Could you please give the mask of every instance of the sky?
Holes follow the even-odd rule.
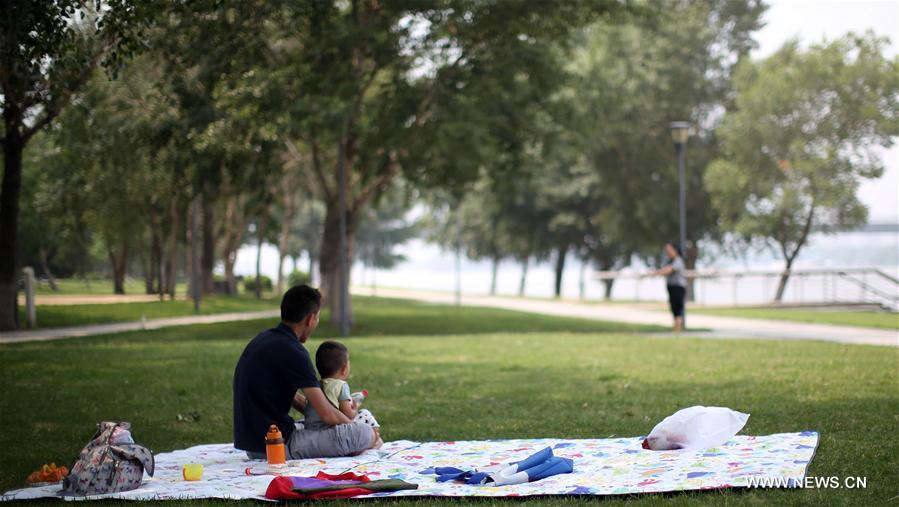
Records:
[[[773,53],[787,40],[798,38],[804,45],[837,38],[851,31],[862,32],[869,29],[891,41],[887,55],[894,57],[899,53],[899,0],[768,0],[769,8],[764,16],[765,26],[755,35],[759,46],[752,56],[763,59]],[[850,235],[814,237],[812,243],[800,256],[799,263],[811,266],[825,266],[858,264],[896,267],[899,253],[896,235]],[[417,240],[400,249],[410,260],[391,273],[382,275],[382,282],[396,286],[415,286],[415,282],[425,279],[448,291],[453,285],[452,254]],[[885,166],[884,174],[880,179],[862,182],[858,197],[869,207],[869,223],[897,223],[899,217],[899,146],[879,150]],[[255,247],[245,247],[239,251],[236,269],[237,274],[255,273]],[[773,269],[783,262],[763,252],[740,260],[740,264]],[[272,276],[277,272],[277,251],[268,245],[262,256],[263,272]],[[517,285],[517,266],[501,266],[501,285],[507,285],[512,292]],[[532,285],[550,286],[551,270],[545,266],[534,266],[531,277],[546,278]],[[482,280],[487,265],[466,260],[463,269]],[[358,266],[352,275],[354,282],[367,281],[365,273],[358,273]],[[576,284],[575,273],[566,274],[566,285]],[[566,272],[578,269],[574,264]],[[568,286],[569,293],[577,288]],[[736,260],[725,261],[736,265]],[[397,277],[408,278],[405,282]],[[442,275],[446,280],[437,280]]]

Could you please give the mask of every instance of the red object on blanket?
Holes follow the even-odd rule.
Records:
[[[370,494],[374,491],[360,487],[326,491],[310,494],[303,494],[293,491],[293,482],[289,477],[283,476],[279,476],[274,478],[268,487],[265,494],[266,498],[278,500],[291,499],[312,499],[335,498],[347,498],[357,496]],[[369,476],[364,475],[357,475],[351,472],[335,475],[328,474],[321,471],[314,477],[318,479],[338,481],[351,481],[370,482]]]

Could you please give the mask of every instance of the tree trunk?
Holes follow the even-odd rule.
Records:
[[[143,267],[143,273],[145,289],[145,294],[154,294],[155,292],[154,288],[156,273],[155,274],[154,261],[152,253],[144,252],[141,256]]]
[[[199,197],[195,196],[188,202],[185,224],[186,244],[185,255],[187,282],[187,295],[189,299],[196,301],[198,292],[196,285],[200,287],[200,294],[202,291],[202,283],[199,268],[198,253],[199,232],[197,224],[198,217],[196,215],[199,211],[199,207],[196,203]]]
[[[804,244],[811,230],[816,206],[816,198],[813,196],[809,211],[802,230],[801,235],[792,251],[789,251],[785,235],[781,235],[781,251],[785,260],[785,268],[780,278],[775,297],[775,302],[781,302],[786,289],[786,285],[790,276],[790,270],[793,263]]]
[[[529,256],[522,259],[522,268],[519,286],[518,293],[519,296],[524,296],[525,292],[527,275],[528,273],[530,257]]]
[[[557,298],[561,296],[562,281],[565,263],[568,247],[560,247],[557,252],[557,256],[555,266],[555,277],[554,294]]]
[[[499,259],[496,255],[492,259],[491,280],[490,291],[490,295],[496,295],[497,278]]]
[[[696,264],[698,257],[698,247],[696,246],[696,242],[688,242],[690,246],[687,249],[685,253],[685,266],[686,270],[691,271],[695,269]],[[687,277],[687,301],[691,302],[695,301],[695,292],[694,288],[695,284],[695,279],[691,277]]]
[[[264,241],[264,236],[266,223],[265,220],[260,220],[257,229],[257,245],[256,268],[256,275],[254,287],[254,292],[256,299],[261,299],[261,294],[262,290],[261,283],[261,261],[262,249]]]
[[[164,279],[163,275],[164,267],[163,259],[164,255],[162,244],[162,238],[160,234],[160,245],[157,260],[156,270],[157,272],[157,279],[156,283],[157,287],[157,293],[159,297],[159,301],[164,301]]]
[[[278,273],[276,286],[277,294],[283,294],[284,292],[285,277],[283,271],[283,267],[286,256],[286,252],[282,252],[279,244],[279,252]]]
[[[176,294],[177,262],[178,254],[177,250],[178,242],[179,221],[178,204],[177,200],[173,199],[170,206],[170,218],[171,220],[168,241],[168,252],[166,262],[166,270],[165,280],[166,286],[164,292],[169,294],[171,300],[175,300]]]
[[[315,273],[316,243],[316,237],[318,233],[317,221],[315,211],[313,194],[310,194],[308,198],[308,210],[310,218],[309,222],[311,230],[308,233],[308,246],[307,250],[309,257],[309,263],[308,274],[311,287],[314,283]],[[319,279],[319,285],[321,285],[321,281]]]
[[[603,279],[604,289],[604,300],[610,300],[611,298],[613,287],[615,280],[613,279]]]
[[[123,244],[118,255],[115,254],[112,248],[109,248],[108,253],[113,271],[114,294],[123,295],[125,294],[124,282],[125,282],[127,263],[128,250],[127,245]]]
[[[234,270],[234,265],[236,261],[236,252],[232,253],[224,258],[224,274],[226,285],[225,293],[229,295],[235,295],[237,292],[237,285]]]
[[[244,217],[240,212],[242,205],[239,197],[233,196],[227,202],[224,220],[223,253],[223,260],[226,284],[226,293],[230,295],[237,294],[237,285],[234,272],[234,266],[236,262],[237,252],[242,242],[244,231],[246,227],[246,222]]]
[[[49,266],[48,259],[48,255],[45,248],[41,247],[39,251],[42,271],[47,278],[50,286],[51,290],[58,291],[59,288],[55,278],[51,272]]]
[[[152,294],[163,291],[161,285],[155,285],[159,276],[159,272],[160,261],[162,254],[162,246],[159,231],[160,226],[157,212],[154,206],[150,208],[151,221],[149,259],[145,273],[145,288],[146,294]]]
[[[20,120],[14,112],[12,107],[6,106],[4,110],[4,167],[2,183],[0,190],[0,331],[13,330],[18,327],[17,297],[18,287],[18,251],[19,201],[21,188],[22,154],[25,143],[20,130]]]
[[[588,264],[586,261],[582,261],[580,268],[579,275],[579,299],[584,301],[586,294],[586,269]]]
[[[336,196],[326,203],[326,213],[323,238],[320,250],[319,268],[320,272],[320,284],[325,305],[329,309],[332,323],[339,323],[340,309],[340,233],[340,221],[339,204]],[[355,211],[347,209],[346,218],[346,231],[347,259],[351,259],[353,254],[357,224]],[[347,314],[352,324],[353,320],[351,302],[347,300]]]
[[[285,205],[285,211],[283,216],[278,240],[279,260],[278,266],[277,289],[278,295],[283,294],[285,279],[283,271],[283,267],[284,261],[288,254],[288,246],[290,231],[290,226],[293,219],[294,209],[290,195],[285,193],[284,203]]]
[[[207,194],[200,195],[203,221],[202,231],[201,278],[201,285],[203,294],[212,294],[215,288],[213,274],[215,259],[214,213],[212,204],[214,200]]]
[[[790,276],[790,271],[794,258],[788,258],[786,261],[785,267],[780,277],[776,293],[774,300],[779,303],[782,301],[783,296],[785,292],[786,286]]]

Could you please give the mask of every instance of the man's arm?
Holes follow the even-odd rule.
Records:
[[[306,396],[307,403],[311,405],[324,423],[329,425],[348,424],[352,421],[331,405],[320,388],[304,388],[302,393]]]
[[[308,402],[305,396],[298,391],[294,396],[292,403],[292,407],[299,412],[305,415],[305,409]]]

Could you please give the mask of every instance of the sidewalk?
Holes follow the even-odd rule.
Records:
[[[252,312],[240,312],[195,316],[154,319],[149,320],[80,326],[17,331],[0,333],[0,344],[22,342],[54,340],[64,338],[99,335],[129,331],[155,329],[196,324],[205,324],[240,321],[268,318],[278,318],[281,310],[265,310]]]
[[[792,322],[779,320],[768,320],[691,314],[687,313],[687,322],[690,327],[710,330],[686,332],[684,336],[710,338],[747,339],[815,340],[859,345],[899,346],[899,331],[893,330]],[[541,300],[496,296],[479,296],[463,294],[461,300],[462,305],[490,307],[551,315],[640,324],[652,324],[670,327],[672,323],[671,315],[663,310],[655,310],[641,306],[622,303],[584,303],[561,300]],[[455,304],[454,293],[414,290],[377,288],[376,296],[400,298],[440,304]],[[370,287],[353,287],[353,295],[373,295]]]
[[[707,338],[737,339],[816,340],[858,345],[899,346],[899,332],[892,330],[742,318],[688,314],[689,327],[710,330],[685,332],[684,336]],[[666,311],[621,303],[593,304],[559,300],[547,300],[494,296],[463,295],[461,301],[463,305],[490,307],[534,313],[619,322],[671,326],[671,317]],[[171,318],[71,327],[16,331],[0,333],[0,344],[33,341],[40,341],[196,324],[205,324],[279,317],[279,310],[254,311]],[[436,304],[455,304],[454,293],[403,289],[379,289],[375,292],[378,297],[401,298]],[[367,287],[352,287],[353,295],[370,296],[373,290]],[[670,332],[659,336],[673,336]]]
[[[151,294],[113,295],[109,294],[78,295],[40,294],[35,296],[35,304],[38,306],[59,306],[89,304],[110,304],[144,302],[156,302],[160,301],[159,295]],[[26,303],[25,295],[19,294],[18,299],[18,305],[24,307]],[[176,297],[176,300],[187,300],[186,296],[182,294]],[[171,300],[167,295],[165,301]]]

